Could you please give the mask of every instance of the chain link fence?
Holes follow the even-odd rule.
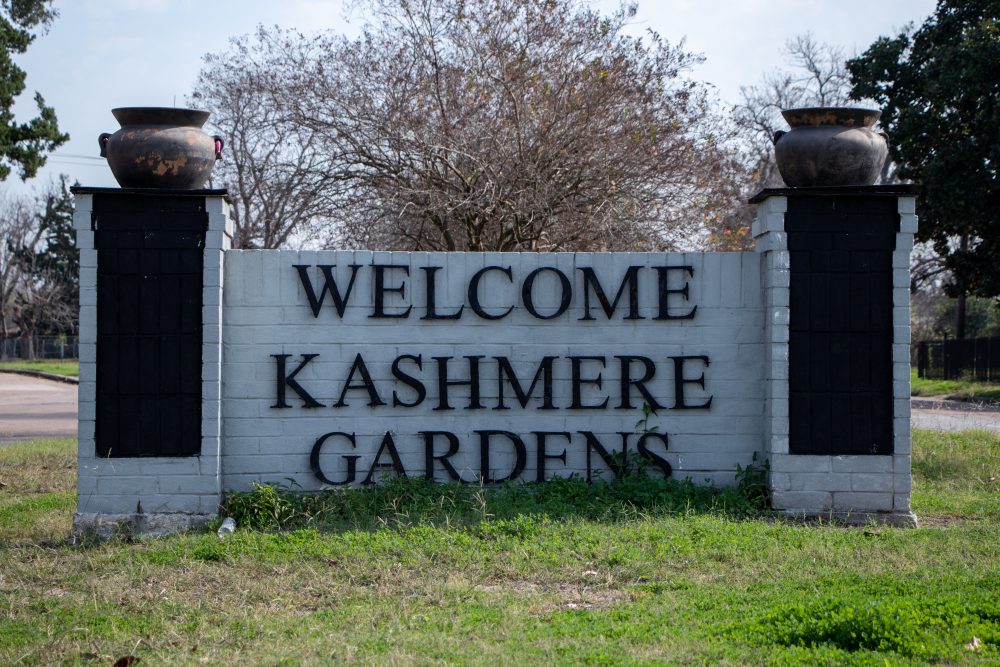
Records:
[[[79,357],[79,344],[77,336],[60,335],[56,336],[45,336],[10,338],[0,341],[0,360],[19,359],[29,360],[40,359],[75,359]]]

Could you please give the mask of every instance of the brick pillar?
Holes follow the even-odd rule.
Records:
[[[133,530],[150,533],[186,528],[216,515],[221,497],[221,317],[223,252],[230,245],[232,227],[224,190],[178,191],[96,188],[73,188],[76,199],[74,218],[80,255],[80,344],[78,510],[74,523],[77,530],[93,527],[104,533],[126,520]]]
[[[907,524],[915,522],[909,506],[910,479],[909,334],[909,258],[916,226],[914,186],[873,186],[869,187],[776,189],[764,190],[750,201],[761,204],[752,230],[761,261],[767,331],[765,448],[770,457],[773,506],[790,514],[825,515],[862,522],[870,518]]]

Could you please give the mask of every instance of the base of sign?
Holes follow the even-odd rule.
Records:
[[[102,540],[116,537],[149,536],[159,536],[203,528],[207,522],[218,516],[213,514],[166,513],[120,514],[85,513],[74,513],[72,536],[76,540],[91,536]]]
[[[885,525],[904,528],[918,528],[918,517],[911,512],[867,512],[859,511],[855,512],[843,511],[811,512],[785,510],[780,513],[788,517],[810,523],[832,523],[859,526],[871,524]]]

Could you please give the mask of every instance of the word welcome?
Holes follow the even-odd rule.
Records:
[[[509,294],[514,286],[511,302],[519,294],[524,308],[532,317],[542,320],[551,320],[563,315],[571,306],[578,295],[569,277],[557,267],[545,266],[534,269],[520,280],[520,289],[516,290],[516,280],[512,267],[492,265],[478,270],[467,280],[466,302],[450,312],[439,312],[437,274],[443,267],[439,266],[418,267],[424,272],[421,309],[424,313],[419,320],[456,320],[462,318],[467,306],[477,316],[486,320],[502,320],[514,310],[513,304],[502,310],[488,310],[481,304],[481,295],[484,289],[495,295]],[[693,276],[693,267],[688,265],[646,267],[637,265],[628,267],[613,300],[609,299],[593,267],[577,267],[583,278],[581,321],[597,319],[592,315],[591,295],[595,298],[608,319],[612,318],[620,302],[627,294],[628,306],[626,320],[647,319],[639,314],[640,273],[659,297],[655,320],[685,320],[695,317],[696,306],[677,311],[676,301],[688,301],[689,285],[685,279],[682,286],[670,287],[672,273]],[[319,317],[328,294],[338,316],[342,318],[350,302],[359,271],[364,267],[372,272],[373,297],[370,318],[406,319],[410,317],[413,305],[407,294],[408,265],[374,264],[367,266],[348,264],[351,274],[342,292],[332,271],[337,265],[317,265],[324,281],[318,292],[311,279],[308,265],[293,265],[298,275],[314,317]],[[560,304],[549,312],[542,312],[537,305],[539,278],[547,275],[553,278],[542,289],[556,289]],[[386,304],[386,296],[391,296],[395,302],[391,307]]]

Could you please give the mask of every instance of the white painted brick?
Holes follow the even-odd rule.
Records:
[[[863,511],[867,512],[888,511],[893,510],[893,495],[891,491],[887,492],[837,492],[833,494],[833,509],[843,511]]]
[[[799,473],[813,473],[828,472],[832,471],[832,457],[824,456],[771,454],[771,469],[776,472]]]
[[[784,214],[787,210],[787,198],[782,196],[774,196],[769,197],[758,205],[758,210],[763,214]]]
[[[899,512],[910,512],[910,495],[907,493],[898,493],[893,495],[893,510]]]
[[[88,229],[80,229],[76,231],[76,247],[82,249],[90,249],[94,248],[94,232]]]
[[[776,251],[783,251],[787,249],[787,236],[785,232],[771,231],[762,231],[760,226],[754,221],[751,231],[755,242],[754,249],[755,253],[768,253]]]
[[[896,430],[896,435],[894,442],[894,453],[908,456],[911,452],[911,440],[909,428]]]
[[[98,251],[87,248],[82,248],[79,250],[80,262],[80,267],[96,268],[98,261]],[[92,284],[88,287],[93,287],[96,285]]]
[[[772,472],[770,475],[770,486],[773,491],[788,491],[791,487],[791,479],[789,474],[785,473],[778,473]]]
[[[911,235],[914,234],[918,231],[918,219],[917,215],[905,214],[900,216],[900,233]]]
[[[892,456],[887,456],[842,455],[831,457],[832,471],[837,472],[860,473],[882,473],[886,474],[892,472]]]
[[[92,227],[92,195],[74,195],[74,202],[73,225],[76,230],[90,230]]]
[[[894,480],[892,486],[894,493],[908,493],[911,491],[912,481],[910,476],[894,476]]]
[[[828,492],[800,491],[774,491],[772,495],[772,504],[775,509],[790,511],[811,512],[820,512],[832,509],[833,503],[832,494]]]
[[[801,472],[789,475],[790,483],[789,490],[794,491],[849,491],[852,487],[852,475],[847,473],[837,473],[829,472],[809,473]]]
[[[911,464],[909,455],[897,454],[893,456],[893,471],[896,476],[909,476],[911,473]]]
[[[916,210],[916,197],[902,196],[897,199],[897,212],[902,215],[910,214],[914,214]]]
[[[888,473],[882,474],[870,473],[855,473],[850,475],[850,490],[861,492],[891,492],[899,489],[894,489],[894,478],[892,474]]]
[[[216,215],[225,217],[229,217],[229,205],[224,196],[205,196],[206,211],[212,216]]]
[[[911,414],[911,406],[909,398],[897,398],[893,400],[894,412],[894,417],[896,418],[909,419]]]
[[[94,402],[96,399],[96,385],[93,383],[78,384],[78,402]]]
[[[155,481],[158,492],[162,494],[204,494],[212,492],[215,481],[213,478],[205,476],[160,476]]]
[[[900,251],[904,251],[908,253],[912,252],[914,244],[914,234],[901,233],[896,235],[896,250]]]
[[[789,450],[789,440],[788,436],[781,436],[773,435],[770,439],[770,445],[769,454],[788,454]]]

